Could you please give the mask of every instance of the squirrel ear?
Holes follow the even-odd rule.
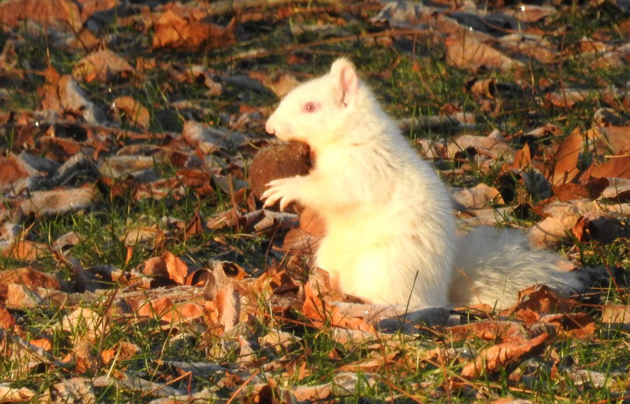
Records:
[[[341,94],[340,100],[341,105],[347,106],[349,102],[351,102],[359,87],[359,80],[354,65],[347,59],[343,58],[339,58],[332,64],[330,74],[336,87],[340,90]]]

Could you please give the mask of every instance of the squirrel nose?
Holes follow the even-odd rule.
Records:
[[[275,128],[270,124],[270,120],[268,120],[266,124],[266,131],[271,135],[275,135]]]

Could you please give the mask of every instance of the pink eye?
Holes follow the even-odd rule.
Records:
[[[304,106],[304,111],[311,113],[317,110],[317,104],[313,102],[307,102]]]

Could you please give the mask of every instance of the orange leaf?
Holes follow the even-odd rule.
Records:
[[[554,167],[553,165],[553,170],[548,177],[553,185],[571,182],[578,174],[579,170],[577,169],[578,157],[584,146],[584,141],[583,136],[577,127],[569,136],[562,141],[553,157]]]
[[[504,368],[516,365],[542,348],[549,335],[544,333],[526,342],[516,342],[504,343],[493,346],[480,352],[475,360],[464,367],[461,373],[462,376],[468,378],[477,378],[482,372],[493,373]]]

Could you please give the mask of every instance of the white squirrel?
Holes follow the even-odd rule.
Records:
[[[417,155],[391,118],[384,112],[368,87],[359,80],[353,64],[344,57],[333,62],[330,73],[302,84],[287,94],[265,125],[267,132],[283,140],[298,140],[309,144],[316,157],[315,168],[307,175],[278,179],[270,182],[262,197],[267,207],[279,201],[281,210],[293,201],[312,208],[322,216],[327,230],[315,255],[315,265],[329,272],[332,285],[342,292],[376,304],[408,304],[412,306],[463,306],[482,303],[505,308],[516,302],[517,292],[536,283],[545,284],[564,294],[583,288],[583,282],[576,272],[560,272],[554,264],[560,257],[550,251],[529,250],[527,238],[517,230],[497,230],[481,226],[463,237],[457,237],[451,200],[446,187],[431,166]]]

